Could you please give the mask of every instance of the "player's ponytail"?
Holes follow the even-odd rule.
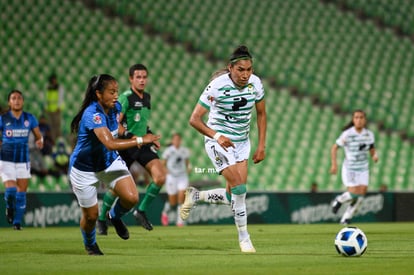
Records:
[[[93,101],[97,101],[98,99],[96,93],[96,91],[103,92],[105,88],[110,81],[116,81],[116,80],[113,76],[106,74],[102,74],[100,75],[96,75],[91,78],[88,83],[88,86],[85,93],[85,96],[80,109],[79,111],[73,119],[71,123],[71,130],[72,134],[77,132],[79,127],[79,123],[85,110]]]

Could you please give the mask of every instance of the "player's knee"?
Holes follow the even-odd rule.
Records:
[[[153,179],[156,185],[160,186],[164,185],[164,184],[166,180],[166,176],[165,174],[162,174],[155,176]]]

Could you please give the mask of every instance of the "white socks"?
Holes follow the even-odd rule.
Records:
[[[342,193],[342,194],[337,196],[336,199],[338,202],[343,203],[350,201],[353,199],[351,193],[347,191],[347,192]]]
[[[246,193],[239,195],[232,194],[231,199],[232,197],[232,211],[233,209],[235,223],[238,230],[239,236],[239,241],[240,241],[250,237],[249,236],[247,229],[247,215],[245,199],[246,197]]]

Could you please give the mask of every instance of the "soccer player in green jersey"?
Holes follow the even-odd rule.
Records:
[[[136,64],[130,67],[129,72],[130,89],[121,94],[118,99],[122,106],[120,117],[119,134],[127,138],[132,135],[139,136],[143,136],[148,133],[151,133],[148,124],[151,112],[151,95],[145,91],[148,75],[148,69],[142,64]],[[149,185],[143,199],[133,213],[136,218],[146,230],[152,230],[153,226],[146,216],[146,211],[153,200],[159,193],[165,182],[167,172],[165,167],[160,160],[157,152],[160,147],[159,141],[155,141],[154,143],[142,146],[139,148],[132,148],[118,152],[126,163],[129,169],[135,160],[144,167],[149,173],[153,180]],[[116,198],[113,192],[110,189],[104,196],[103,202],[98,223],[98,233],[102,235],[107,235],[106,213],[111,207]]]
[[[187,188],[185,200],[180,211],[181,218],[184,220],[188,218],[191,210],[198,202],[202,202],[231,205],[233,211],[235,223],[238,231],[240,248],[242,252],[252,253],[256,252],[247,229],[246,194],[247,190],[246,186],[248,170],[248,160],[250,153],[249,128],[253,109],[256,108],[259,139],[257,148],[252,158],[254,163],[258,163],[265,159],[266,115],[263,84],[259,78],[253,74],[253,64],[251,55],[246,46],[238,46],[231,56],[226,70],[216,74],[214,79],[207,85],[192,113],[189,123],[205,137],[205,149],[215,168],[226,180],[226,188],[221,188],[204,191],[199,191],[192,187]],[[208,113],[208,122],[206,124],[202,118]]]
[[[330,171],[333,175],[337,173],[337,151],[339,147],[343,147],[345,151],[345,159],[342,165],[342,178],[343,184],[347,187],[347,191],[336,197],[332,204],[332,209],[333,213],[337,213],[342,204],[346,203],[350,203],[342,216],[340,223],[345,225],[349,224],[353,216],[356,212],[364,197],[367,191],[369,180],[369,160],[368,155],[370,155],[374,162],[378,162],[378,156],[375,149],[374,142],[374,134],[366,128],[366,116],[364,111],[360,110],[353,111],[351,122],[343,128],[343,131],[331,149],[331,166]]]

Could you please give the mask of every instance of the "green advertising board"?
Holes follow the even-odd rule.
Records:
[[[318,223],[338,222],[345,208],[344,206],[337,214],[332,214],[330,203],[336,194],[330,193],[275,193],[251,192],[247,196],[248,223],[293,223],[297,224]],[[81,211],[75,197],[72,193],[28,193],[27,198],[27,209],[24,220],[24,226],[42,227],[55,226],[72,226],[79,225]],[[358,222],[395,221],[394,206],[394,193],[368,193],[353,221]],[[233,216],[229,205],[220,205],[200,204],[192,210],[187,224],[234,224]],[[167,197],[164,192],[156,198],[151,206],[148,216],[154,225],[160,225],[160,215]],[[133,216],[130,212],[123,220],[130,225],[136,224]],[[0,219],[0,227],[8,226],[5,217]],[[3,201],[0,207],[0,213],[5,213],[5,205]]]

